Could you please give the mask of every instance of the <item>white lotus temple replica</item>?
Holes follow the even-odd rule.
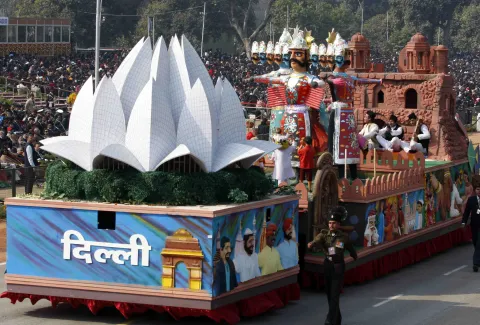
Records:
[[[220,80],[214,85],[202,61],[189,41],[183,35],[181,41],[174,36],[168,49],[162,36],[158,41],[153,52],[149,38],[140,40],[124,60],[112,78],[104,77],[94,92],[92,78],[86,81],[76,99],[71,115],[68,135],[42,140],[44,150],[69,160],[87,171],[94,169],[105,156],[131,166],[141,172],[153,171],[166,162],[182,156],[191,156],[204,172],[218,171],[234,163],[238,163],[246,169],[263,156],[279,147],[268,141],[246,140],[245,119],[239,98],[229,82]]]

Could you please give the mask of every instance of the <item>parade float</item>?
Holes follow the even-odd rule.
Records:
[[[45,192],[39,197],[7,198],[7,270],[5,275],[6,291],[1,295],[14,303],[29,298],[34,305],[40,299],[48,299],[52,304],[67,303],[74,307],[85,305],[94,313],[107,306],[115,306],[125,317],[150,310],[167,312],[176,319],[188,316],[207,316],[214,320],[235,324],[243,316],[252,316],[283,306],[290,300],[299,299],[297,230],[299,226],[299,200],[297,195],[273,195],[273,182],[251,164],[279,147],[268,141],[245,141],[245,121],[238,97],[229,82],[220,80],[214,85],[196,52],[184,36],[180,42],[175,35],[168,48],[161,37],[152,50],[151,39],[142,40],[133,48],[112,78],[104,77],[95,90],[91,78],[84,84],[74,103],[68,135],[44,140],[42,149],[63,158],[48,167]]]
[[[479,148],[474,149],[455,109],[454,79],[448,74],[448,50],[444,45],[431,46],[423,35],[416,33],[400,53],[397,73],[385,72],[382,64],[371,64],[370,59],[370,42],[357,32],[347,44],[334,29],[327,39],[327,46],[316,43],[307,31],[305,58],[309,58],[310,72],[317,71],[320,79],[331,85],[317,95],[322,97],[320,104],[308,102],[308,85],[299,86],[291,83],[297,70],[258,77],[256,81],[269,83],[267,106],[272,109],[270,131],[286,138],[296,138],[323,130],[329,134],[327,152],[322,145],[317,146],[316,173],[313,193],[309,194],[302,181],[294,187],[300,197],[300,220],[299,239],[302,274],[301,283],[306,286],[323,285],[322,270],[324,256],[322,252],[306,251],[304,246],[326,227],[330,209],[339,203],[347,208],[349,215],[343,226],[358,250],[358,261],[347,258],[346,284],[361,283],[389,273],[470,240],[470,232],[460,229],[460,221],[467,199],[473,192],[473,175],[479,175]],[[376,140],[368,141],[359,133],[356,138],[344,131],[352,129],[358,132],[371,122],[381,129],[388,123],[391,115],[395,115],[406,139],[402,146],[389,150],[383,149]],[[418,137],[423,123],[430,135],[425,153],[402,149],[410,146],[409,139]],[[297,122],[302,116],[288,113],[288,107],[293,104],[296,109],[302,103],[310,114],[308,126]],[[354,114],[335,116],[328,108],[332,102],[332,106],[351,108]],[[291,44],[295,38],[284,31],[279,44]],[[276,164],[266,156],[265,167],[272,167]],[[287,80],[285,88],[274,78]],[[350,64],[347,70],[342,65],[347,59]],[[366,115],[372,116],[374,121],[368,121]],[[413,112],[417,120],[409,119]],[[353,166],[356,177],[351,178]]]
[[[448,50],[443,46],[430,46],[423,35],[416,33],[400,53],[398,73],[382,72],[382,66],[370,65],[370,44],[362,34],[355,34],[349,43],[351,65],[347,73],[355,78],[381,79],[383,83],[358,85],[354,88],[353,101],[358,131],[367,123],[365,112],[371,111],[376,114],[374,122],[381,128],[385,126],[392,114],[396,116],[408,142],[421,132],[418,124],[408,118],[413,112],[427,128],[431,136],[425,153],[400,150],[386,150],[378,147],[360,151],[357,179],[338,178],[338,168],[344,168],[343,174],[347,175],[347,166],[334,166],[335,158],[327,152],[318,159],[313,198],[309,203],[308,218],[300,218],[300,237],[307,242],[311,241],[318,232],[325,227],[329,210],[339,201],[347,208],[349,215],[343,226],[358,249],[358,260],[354,261],[348,256],[345,284],[361,283],[389,273],[470,240],[470,232],[460,229],[460,218],[464,210],[467,199],[473,193],[472,178],[478,171],[478,149],[474,149],[455,110],[454,80],[448,73]],[[323,279],[319,276],[322,271],[323,257],[322,252],[305,252],[302,274],[303,286],[322,285]],[[331,73],[321,73],[320,78],[328,78]],[[302,190],[303,183],[296,186]]]

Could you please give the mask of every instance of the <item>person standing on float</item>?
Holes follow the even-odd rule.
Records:
[[[338,34],[332,29],[327,40],[330,50],[333,46],[333,58],[327,49],[327,54],[330,54],[330,65],[334,58],[334,70],[328,81],[332,88],[332,103],[327,110],[331,110],[329,121],[328,136],[329,152],[333,154],[334,162],[339,170],[339,178],[346,178],[344,166],[345,164],[349,165],[351,179],[357,178],[357,165],[360,160],[360,149],[358,139],[357,124],[355,120],[353,103],[354,101],[355,83],[365,84],[374,83],[381,84],[382,81],[378,79],[364,79],[355,77],[345,73],[350,64],[351,51],[348,48],[348,43]]]
[[[325,87],[325,83],[316,76],[307,73],[309,57],[309,47],[301,31],[297,27],[294,36],[292,43],[289,47],[290,67],[294,70],[291,74],[278,77],[258,76],[250,78],[250,80],[261,83],[266,83],[270,85],[279,85],[276,89],[276,98],[269,98],[269,102],[275,102],[277,106],[284,105],[285,109],[281,123],[283,133],[289,137],[293,137],[293,141],[296,145],[300,144],[300,140],[307,136],[311,136],[313,141],[313,145],[318,153],[326,149],[327,139],[327,134],[318,121],[318,110],[323,99],[324,93],[323,89],[318,89]],[[295,155],[295,160],[291,162],[294,167],[299,167],[298,156]]]

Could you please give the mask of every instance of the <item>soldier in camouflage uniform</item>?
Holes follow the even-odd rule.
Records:
[[[308,243],[308,249],[316,246],[322,249],[325,255],[324,266],[325,290],[326,290],[329,307],[329,311],[324,325],[341,325],[341,316],[339,304],[340,293],[343,283],[345,268],[344,253],[345,249],[349,251],[351,257],[355,260],[357,259],[357,254],[347,234],[338,229],[342,220],[347,216],[347,211],[342,207],[336,207],[332,212],[329,222],[329,230],[322,230],[315,238],[312,242]]]

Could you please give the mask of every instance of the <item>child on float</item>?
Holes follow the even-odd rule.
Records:
[[[316,151],[312,144],[312,137],[308,136],[302,139],[301,144],[298,150],[299,159],[300,161],[300,165],[299,182],[303,183],[306,176],[308,184],[308,191],[312,192],[312,181],[313,171],[315,167],[314,156],[315,158]]]
[[[288,179],[295,177],[295,173],[293,169],[291,164],[292,154],[295,150],[295,146],[291,146],[287,139],[282,139],[278,142],[281,146],[279,149],[275,150],[272,158],[275,163],[273,172],[272,177],[273,179],[277,180],[278,184],[277,185],[283,182],[288,182]]]

